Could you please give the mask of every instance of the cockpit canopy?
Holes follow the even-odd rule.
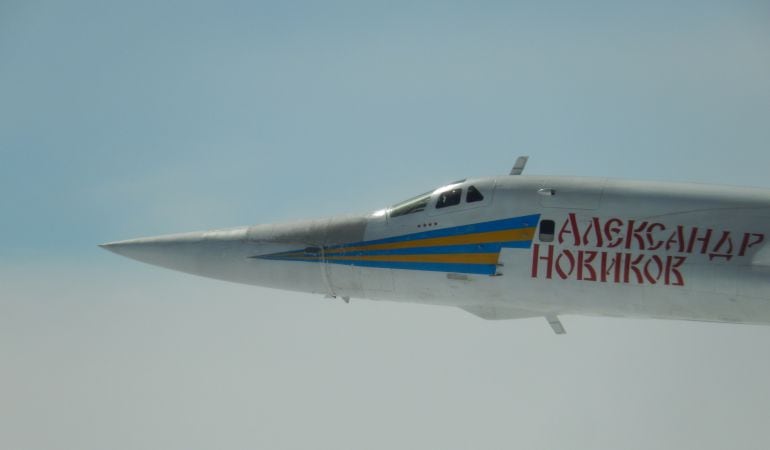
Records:
[[[431,198],[432,192],[428,192],[407,200],[392,207],[390,213],[390,217],[396,217],[414,213],[423,211],[426,209]]]
[[[443,187],[433,191],[427,192],[397,204],[390,209],[390,217],[393,218],[397,217],[425,211],[431,207],[431,202],[434,197],[436,198],[435,203],[432,207],[436,209],[450,208],[461,204],[464,198],[465,203],[472,203],[479,202],[484,200],[484,196],[480,189],[473,185],[464,186],[460,184],[466,180],[462,180]]]

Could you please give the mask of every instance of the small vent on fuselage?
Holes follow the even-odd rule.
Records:
[[[539,228],[539,238],[541,242],[553,242],[555,235],[555,222],[552,220],[541,220]]]

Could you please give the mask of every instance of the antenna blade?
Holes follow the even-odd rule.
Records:
[[[546,318],[547,321],[553,330],[557,335],[565,334],[566,333],[565,329],[559,319],[557,315],[547,315]]]
[[[511,170],[510,175],[521,175],[527,163],[529,157],[527,156],[521,156],[519,157],[518,157],[512,169]]]

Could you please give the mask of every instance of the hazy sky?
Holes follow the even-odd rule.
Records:
[[[457,178],[507,173],[518,154],[532,155],[527,172],[770,186],[770,3],[765,1],[537,2],[435,2],[69,1],[4,0],[0,2],[0,448],[7,449],[479,449],[683,449],[767,449],[770,442],[770,327],[564,317],[567,336],[555,336],[543,319],[487,322],[456,309],[353,300],[350,305],[317,297],[223,283],[143,265],[96,248],[100,242],[171,232],[260,223],[373,210]]]

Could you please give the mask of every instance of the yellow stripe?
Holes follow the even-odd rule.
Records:
[[[342,256],[330,258],[330,262],[337,261],[366,261],[389,262],[406,262],[429,263],[449,263],[472,264],[497,264],[498,260],[498,253],[466,253],[464,254],[434,254],[412,255],[381,255],[359,256]]]
[[[387,250],[438,246],[476,244],[500,242],[527,241],[532,240],[535,232],[535,227],[520,229],[478,233],[444,237],[380,244],[366,245],[328,250],[325,255],[330,256],[334,254],[358,251]]]

